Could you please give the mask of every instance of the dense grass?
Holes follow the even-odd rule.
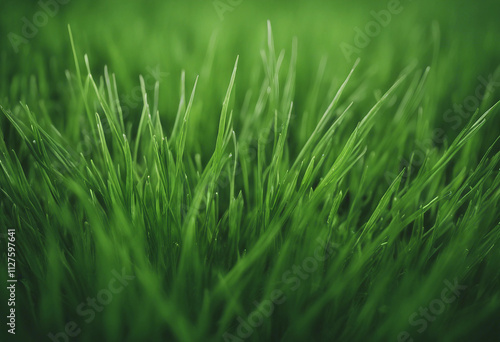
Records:
[[[49,334],[76,330],[74,341],[411,341],[498,341],[500,310],[500,183],[499,114],[500,86],[498,2],[441,1],[401,1],[402,9],[369,43],[347,59],[341,50],[342,43],[355,45],[355,27],[364,28],[373,18],[370,12],[388,9],[388,1],[362,1],[357,4],[315,1],[241,2],[220,19],[211,1],[124,3],[116,1],[72,2],[61,6],[55,15],[16,52],[7,34],[22,34],[22,16],[32,17],[41,8],[37,5],[2,3],[0,30],[0,221],[3,233],[16,229],[16,336],[8,335],[5,323],[0,334],[8,341],[51,341]],[[7,275],[7,235],[2,235],[1,275]],[[7,316],[7,289],[2,284],[2,317]],[[86,300],[97,297],[108,303],[93,308]]]

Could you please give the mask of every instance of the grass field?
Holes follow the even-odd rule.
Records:
[[[318,1],[193,0],[189,1],[100,1],[42,0],[38,2],[1,0],[0,9],[0,207],[1,341],[401,341],[500,341],[500,29],[498,1]]]

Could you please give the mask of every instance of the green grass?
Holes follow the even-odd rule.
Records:
[[[357,5],[311,1],[241,2],[220,19],[211,2],[151,2],[146,5],[109,1],[61,5],[56,15],[15,53],[6,33],[22,34],[19,19],[41,10],[36,5],[18,4],[1,11],[0,74],[0,222],[3,235],[11,228],[16,230],[16,336],[9,334],[3,319],[1,334],[8,341],[51,341],[48,335],[76,331],[69,341],[412,341],[498,341],[500,310],[500,152],[498,4],[492,1],[479,5],[465,1],[402,1],[403,10],[351,59],[344,58],[341,43],[354,44],[355,30],[373,19],[370,12],[387,9],[388,1],[362,1]],[[2,243],[1,274],[7,276],[7,234]],[[2,318],[8,314],[6,286],[2,285]],[[87,299],[97,297],[104,303],[110,302],[93,308]]]

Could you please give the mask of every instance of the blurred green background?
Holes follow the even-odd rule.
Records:
[[[35,111],[41,99],[58,99],[44,104],[55,117],[62,117],[54,123],[61,129],[71,117],[64,115],[67,87],[64,70],[75,71],[66,25],[71,24],[80,61],[83,65],[83,54],[88,54],[93,74],[102,75],[104,66],[116,74],[121,98],[134,105],[132,119],[137,120],[141,111],[138,75],[146,77],[156,70],[161,82],[160,114],[167,124],[173,124],[178,104],[180,72],[185,69],[187,88],[191,88],[196,76],[200,75],[199,90],[215,100],[194,103],[208,111],[219,110],[235,58],[239,54],[241,72],[238,76],[240,87],[236,86],[236,100],[242,102],[248,88],[259,84],[260,68],[260,51],[266,44],[266,21],[271,20],[277,50],[286,49],[286,56],[282,72],[286,74],[293,36],[298,38],[297,88],[295,104],[298,111],[305,107],[309,90],[316,81],[321,59],[326,58],[325,75],[335,75],[321,79],[320,93],[335,89],[357,57],[361,58],[361,76],[351,86],[376,91],[386,89],[404,68],[415,63],[420,69],[432,64],[433,69],[429,81],[439,100],[435,105],[438,111],[443,112],[475,90],[478,76],[488,77],[498,66],[500,50],[498,42],[500,2],[496,1],[401,1],[401,13],[394,15],[386,26],[348,61],[341,49],[343,43],[355,46],[356,28],[363,30],[374,18],[371,12],[386,10],[390,1],[357,1],[353,3],[342,1],[234,1],[235,5],[227,1],[73,1],[62,4],[34,36],[18,46],[20,52],[16,53],[7,34],[23,35],[23,17],[33,24],[33,16],[42,8],[34,1],[2,1],[0,28],[1,87],[0,96],[5,107],[23,100]],[[211,136],[215,136],[218,120],[207,120],[196,113],[191,120],[192,129],[202,129]],[[207,139],[207,144],[194,146],[196,138],[190,137],[187,146],[207,153],[213,149],[213,139]],[[317,118],[311,117],[303,121],[311,132]],[[37,88],[26,92],[24,85]],[[30,75],[35,75],[38,81],[33,83]]]
[[[353,111],[354,118],[346,123],[338,139],[343,142],[374,102],[390,87],[406,67],[422,70],[431,65],[426,93],[431,94],[425,108],[429,127],[444,127],[448,141],[452,141],[467,120],[454,127],[440,115],[472,94],[480,83],[478,77],[490,78],[500,66],[500,0],[470,1],[401,0],[401,13],[391,16],[389,23],[348,59],[341,48],[347,44],[355,46],[359,30],[365,31],[366,25],[375,20],[373,13],[387,10],[390,1],[322,1],[316,0],[232,1],[164,1],[70,0],[51,7],[45,24],[35,25],[45,7],[36,1],[0,1],[0,104],[16,113],[20,112],[19,101],[27,104],[34,113],[45,113],[74,149],[82,142],[85,132],[73,132],[80,126],[72,122],[84,116],[69,109],[76,107],[67,78],[74,78],[75,68],[68,31],[71,26],[82,73],[84,69],[83,56],[87,54],[95,80],[102,76],[105,66],[116,75],[119,96],[129,113],[127,120],[137,128],[142,110],[139,76],[144,76],[148,93],[153,93],[154,81],[160,81],[159,111],[163,126],[169,133],[174,123],[179,104],[181,74],[185,70],[186,90],[190,93],[196,77],[200,76],[193,109],[189,124],[186,149],[190,155],[199,153],[203,162],[207,162],[215,146],[220,111],[235,60],[239,55],[239,63],[233,108],[243,108],[250,89],[254,98],[258,95],[264,72],[260,52],[267,45],[267,20],[271,23],[277,52],[285,50],[281,74],[286,79],[294,37],[298,45],[297,77],[294,101],[294,113],[298,113],[299,124],[291,125],[290,149],[302,147],[358,56],[361,60],[356,74],[347,87],[348,100],[359,104]],[[484,152],[497,136],[500,122],[498,114],[481,132],[485,138],[473,142],[480,145],[479,151]],[[19,329],[28,332],[37,323],[30,320],[49,306],[24,303],[23,309],[31,319],[19,318]],[[2,114],[0,124],[8,148],[18,148],[21,140]],[[24,146],[17,151],[23,167],[29,162],[29,150]],[[234,125],[237,132],[243,127],[244,116],[236,115]],[[416,146],[401,146],[401,155],[409,156]],[[35,329],[55,326],[55,322],[47,318]],[[383,122],[373,130],[380,135],[384,128]],[[385,186],[373,192],[379,197],[385,192]],[[470,163],[477,162],[482,153],[470,157]],[[23,32],[27,27],[34,36],[28,38]],[[138,325],[147,326],[149,322],[138,319]],[[133,312],[126,315],[133,322]],[[22,289],[17,300],[22,301]],[[110,323],[115,316],[110,312]],[[54,1],[41,1],[46,5]]]

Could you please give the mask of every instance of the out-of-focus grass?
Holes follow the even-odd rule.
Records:
[[[279,289],[287,298],[243,340],[262,341],[383,341],[398,340],[404,330],[417,341],[495,341],[496,318],[500,312],[499,281],[499,178],[498,55],[498,2],[443,1],[401,1],[402,10],[349,61],[342,52],[342,43],[355,45],[357,27],[363,30],[376,12],[387,9],[389,2],[244,1],[221,19],[210,1],[162,2],[74,1],[62,6],[16,54],[7,34],[22,35],[22,17],[30,19],[41,9],[37,4],[2,2],[0,16],[0,126],[0,217],[2,229],[17,229],[17,341],[51,341],[47,334],[60,332],[73,320],[81,331],[71,340],[128,341],[237,341],[240,318],[247,321],[257,302],[265,302]],[[456,281],[468,287],[420,332],[413,314],[441,297],[446,281]],[[135,277],[87,322],[78,307],[107,288],[116,271]],[[309,273],[296,268],[314,256],[319,247],[334,253]],[[480,106],[458,113],[456,107],[470,101]],[[70,24],[74,43],[73,51],[66,25]],[[6,263],[1,263],[0,273],[7,274]],[[489,80],[487,92],[481,79]]]

